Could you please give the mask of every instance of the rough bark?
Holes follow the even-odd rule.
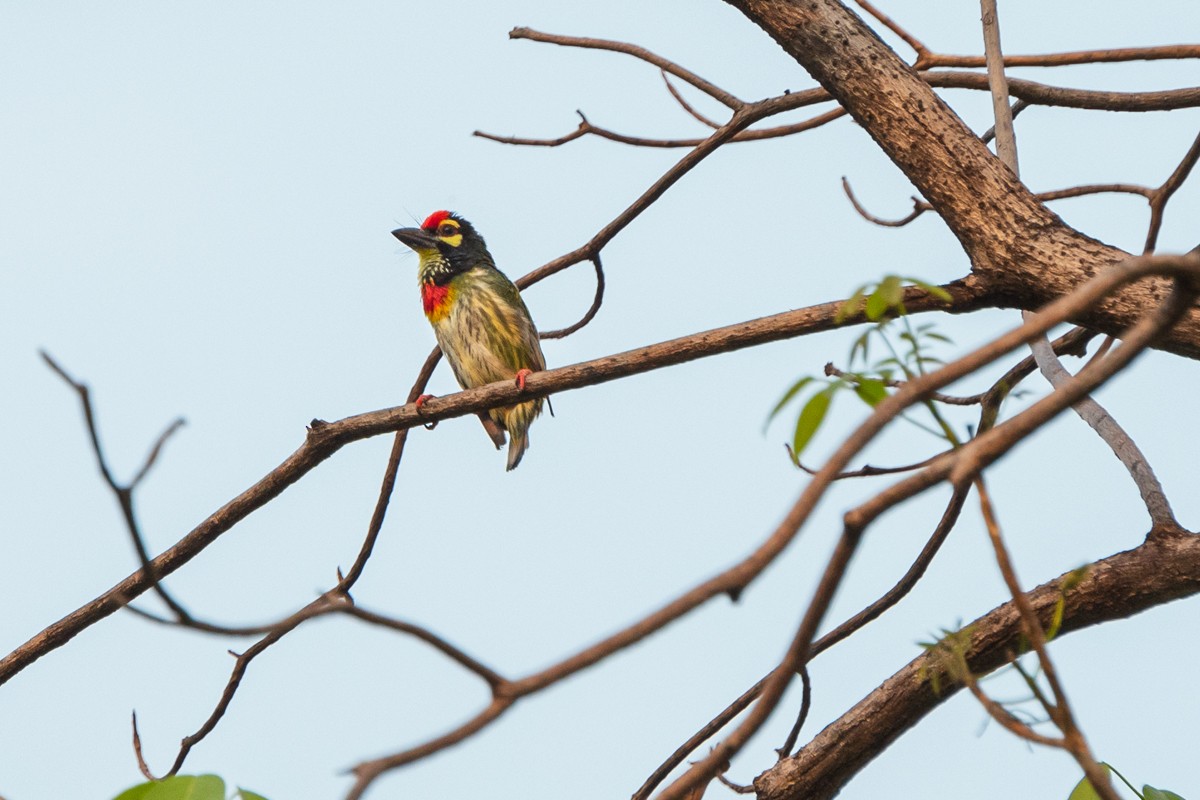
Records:
[[[759,800],[817,800],[835,796],[848,781],[896,739],[963,686],[943,679],[940,696],[932,690],[928,672],[934,661],[925,654],[906,665],[845,714],[822,731],[794,756],[783,760],[759,776],[754,783]],[[1093,565],[1084,581],[1067,593],[1061,635],[1096,624],[1128,617],[1155,606],[1200,592],[1200,536],[1177,530],[1155,533],[1140,547],[1111,556]],[[1017,611],[1011,601],[974,621],[968,661],[973,674],[981,675],[1010,662],[1017,651],[1022,629]],[[1046,624],[1061,593],[1062,576],[1031,591],[1030,600]]]
[[[962,244],[976,277],[1001,305],[1033,310],[1062,295],[1129,254],[1074,230],[1038,201],[923,80],[856,15],[835,0],[725,0],[761,27],[844,107],[930,203]],[[1164,298],[1170,288],[1162,279],[1149,279],[1129,287],[1074,322],[1114,335]],[[1200,358],[1200,313],[1193,311],[1156,347],[1191,358]]]

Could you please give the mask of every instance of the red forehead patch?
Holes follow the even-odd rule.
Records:
[[[429,215],[422,225],[422,229],[429,231],[435,230],[440,223],[450,217],[450,212],[445,210],[438,210]]]

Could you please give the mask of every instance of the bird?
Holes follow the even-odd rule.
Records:
[[[429,215],[419,228],[399,228],[391,234],[419,255],[418,280],[425,315],[460,386],[467,389],[502,380],[514,380],[523,391],[527,375],[546,368],[538,332],[516,285],[497,268],[483,238],[469,221],[451,211],[439,210]],[[529,445],[528,428],[542,410],[542,397],[512,405],[491,409],[478,415],[497,449],[503,446],[508,433],[507,471],[516,469]]]

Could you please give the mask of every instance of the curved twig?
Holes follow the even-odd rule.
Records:
[[[510,681],[494,670],[450,643],[445,639],[423,627],[367,610],[353,604],[346,603],[336,606],[332,610],[378,626],[385,627],[421,640],[446,656],[465,669],[481,678],[495,694],[504,694]]]
[[[668,73],[664,70],[659,70],[668,91],[671,95],[683,109],[687,113],[702,124],[713,129],[720,127],[720,125],[702,114],[689,103],[687,101],[677,89],[671,81]]]
[[[623,42],[593,38],[567,36],[544,33],[525,27],[517,27],[510,30],[509,39],[522,39],[571,47],[605,50],[629,55],[658,67],[662,71],[673,75],[703,92],[732,110],[736,110],[747,104],[735,96],[677,64],[644,48]]]
[[[908,663],[802,748],[797,755],[770,768],[755,781],[760,800],[831,799],[871,758],[960,690],[960,683],[941,679],[939,692],[932,691],[932,676],[937,673],[935,656],[926,653]],[[1070,591],[1058,637],[1104,622],[1125,618],[1170,601],[1200,593],[1200,536],[1180,533],[1150,538],[1138,547],[1093,563],[1085,578]],[[1011,661],[1020,650],[1021,624],[1013,602],[1008,602],[970,623],[971,636],[967,659],[971,672],[982,676]],[[1074,576],[1074,569],[1026,593],[1044,625],[1063,595],[1063,583]],[[1170,564],[1173,575],[1164,574],[1163,564]]]
[[[349,602],[348,596],[327,592],[272,630],[259,641],[240,654],[230,651],[236,660],[232,673],[215,708],[198,730],[182,739],[178,753],[171,767],[163,777],[173,776],[181,769],[192,748],[211,733],[227,711],[251,662],[259,655],[307,619],[326,613],[338,604]],[[135,751],[142,773],[151,780],[160,780],[150,770],[142,756],[135,714],[133,719]]]
[[[835,480],[839,480],[863,477],[873,477],[910,472],[927,466],[944,454],[938,453],[918,462],[892,467],[876,467],[868,464],[858,469],[844,471],[835,476]],[[811,468],[802,463],[799,459],[795,458],[790,445],[785,443],[790,460],[800,469],[810,475],[815,475],[820,471]]]
[[[563,338],[572,334],[584,327],[596,316],[602,304],[605,290],[605,278],[599,252],[589,257],[594,266],[596,275],[596,287],[594,297],[591,305],[580,320],[567,327],[540,333],[540,338],[544,340]]]
[[[1011,333],[938,370],[919,377],[877,405],[868,420],[852,433],[815,478],[810,482],[776,534],[786,529],[786,538],[794,536],[836,474],[903,409],[982,365],[1046,332],[1056,319],[1070,317],[1069,306],[1088,298],[1093,303],[1123,283],[1159,269],[1176,276],[1175,287],[1166,303],[1122,335],[1123,344],[1103,360],[1085,367],[1070,386],[1057,391],[941,459],[936,464],[886,490],[845,516],[844,529],[785,657],[765,681],[760,696],[741,723],[706,756],[662,792],[660,800],[679,800],[686,792],[710,780],[721,764],[733,757],[773,711],[796,670],[810,657],[812,640],[867,526],[886,509],[947,479],[955,487],[970,481],[1004,452],[1127,365],[1151,341],[1184,314],[1196,295],[1193,287],[1200,284],[1200,257],[1179,256],[1157,259],[1131,258],[1085,285],[1069,297],[1054,302]]]
[[[1190,174],[1200,156],[1200,135],[1198,135],[1180,163],[1163,184],[1155,190],[1149,198],[1151,213],[1151,219],[1144,247],[1144,253],[1153,252],[1156,246],[1166,204]]]
[[[923,64],[923,59],[930,52],[926,45],[877,8],[867,0],[855,0],[857,4],[878,20],[882,24],[898,36],[918,54],[917,65]],[[914,64],[914,68],[920,68]]]
[[[922,577],[959,517],[969,486],[955,490],[936,528],[904,576],[877,600],[814,642],[809,661],[879,617],[905,597]],[[673,752],[648,778],[631,800],[646,800],[658,785],[692,753],[744,711],[758,696],[767,677],[764,676]],[[1036,366],[1033,356],[1027,356],[1006,372],[986,393],[979,426],[981,433],[994,426],[999,405],[1017,384],[1032,373]],[[1054,351],[1061,354],[1085,355],[1087,342],[1097,334],[1082,328],[1074,328],[1053,342]]]
[[[798,738],[800,732],[807,718],[811,706],[812,692],[811,679],[806,665],[802,665],[798,671],[802,686],[801,706],[796,719],[783,744],[776,750],[779,760],[790,756]]]
[[[151,562],[156,575],[166,576],[184,565],[230,528],[273,499],[346,444],[377,435],[403,430],[429,422],[470,414],[537,396],[579,388],[712,355],[839,327],[836,315],[841,304],[834,301],[683,337],[570,366],[531,374],[523,392],[509,380],[429,400],[418,410],[414,404],[355,415],[336,422],[313,421],[304,444],[259,481],[220,508]],[[67,642],[76,634],[109,615],[151,587],[146,575],[139,570],[85,605],[44,629],[0,660],[0,685],[37,659]],[[943,286],[955,297],[956,307],[966,311],[992,302],[971,280]],[[907,288],[904,301],[910,313],[945,309],[945,302],[914,287]],[[563,257],[541,268],[565,269]],[[537,270],[524,277],[531,282],[539,277]]]
[[[171,595],[161,583],[161,576],[155,572],[150,555],[140,528],[134,506],[133,492],[152,468],[166,442],[186,422],[180,417],[170,423],[156,439],[143,463],[128,484],[121,484],[115,479],[101,444],[88,385],[76,380],[44,350],[39,352],[44,362],[65,382],[75,391],[79,399],[97,465],[105,482],[117,500],[129,535],[144,574],[155,592],[180,623],[189,623],[193,621],[191,614]]]
[[[1004,55],[1002,64],[1007,67],[1050,67],[1070,65],[1160,60],[1179,60],[1200,58],[1200,45],[1167,45],[1161,46],[1101,49],[1030,55]],[[955,55],[935,53],[905,29],[875,7],[867,0],[856,0],[857,4],[904,41],[915,51],[918,57],[913,66],[917,70],[939,67],[978,68],[986,67],[986,56]]]
[[[949,405],[962,406],[978,405],[983,400],[983,394],[968,396],[959,396],[936,392],[931,394],[929,399]],[[827,362],[824,368],[824,375],[831,377],[837,377],[855,384],[860,382],[858,375],[847,373],[838,368],[831,362]],[[907,381],[895,379],[873,379],[890,388],[901,388]]]
[[[498,135],[477,130],[473,132],[474,136],[504,144],[523,146],[558,147],[589,134],[612,141],[633,146],[669,149],[700,146],[706,142],[704,138],[689,138],[663,139],[633,136],[616,132],[593,124],[578,110],[581,121],[575,131],[556,138],[534,138]],[[841,117],[847,113],[842,109],[836,108],[799,122],[769,128],[753,129],[742,131],[731,137],[728,143],[737,143],[785,137],[817,128]],[[789,103],[780,108],[775,114],[793,110]],[[783,100],[798,95],[782,95],[774,99]],[[815,102],[826,101],[830,99],[826,96]],[[813,95],[822,94],[814,89]]]
[[[885,227],[902,227],[908,225],[927,211],[932,210],[932,206],[916,197],[912,197],[913,209],[907,216],[893,220],[884,219],[871,214],[858,200],[852,189],[846,176],[842,176],[842,186],[845,193],[857,213],[865,219],[877,225]]]

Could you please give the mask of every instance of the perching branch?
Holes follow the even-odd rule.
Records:
[[[214,728],[237,691],[250,660],[306,620],[327,613],[341,612],[422,640],[488,683],[493,701],[468,722],[417,747],[359,764],[350,797],[359,797],[379,774],[452,746],[484,728],[524,696],[533,694],[649,635],[716,595],[741,591],[797,534],[813,505],[853,455],[907,403],[923,401],[971,363],[981,366],[1027,339],[1051,317],[1078,319],[1110,332],[1127,328],[1171,292],[1165,311],[1136,324],[1122,348],[1095,360],[1034,408],[999,426],[980,424],[981,436],[963,449],[942,454],[917,467],[922,470],[848,515],[839,547],[799,625],[788,654],[745,702],[759,701],[730,737],[664,794],[674,798],[719,772],[772,711],[788,682],[823,646],[814,634],[867,527],[881,511],[941,481],[951,481],[956,496],[926,549],[897,587],[837,630],[856,630],[896,600],[914,583],[952,526],[968,484],[988,464],[1084,392],[1116,373],[1188,308],[1198,259],[1146,259],[1115,267],[1125,256],[1050,220],[1036,197],[1004,180],[983,156],[946,128],[933,93],[916,98],[921,105],[930,97],[940,146],[915,155],[943,165],[948,155],[979,181],[971,201],[990,214],[1003,202],[1004,220],[1012,225],[991,243],[985,225],[948,197],[954,186],[929,195],[926,184],[914,181],[964,244],[975,274],[951,286],[954,312],[992,305],[1035,307],[1058,297],[1049,316],[1039,315],[1021,329],[944,370],[899,386],[898,400],[874,417],[820,472],[787,519],[752,556],[620,632],[534,675],[511,681],[422,627],[355,608],[348,593],[364,570],[382,526],[410,427],[608,380],[765,342],[830,329],[837,303],[751,321],[532,376],[524,393],[505,382],[433,400],[418,409],[412,407],[440,357],[435,349],[416,379],[407,405],[327,423],[315,419],[306,443],[290,458],[154,560],[149,557],[129,509],[127,519],[143,568],[98,599],[47,629],[0,662],[0,683],[150,587],[160,592],[179,620],[205,630],[169,598],[159,581],[350,441],[395,430],[396,438],[371,523],[353,567],[325,595],[266,631],[267,635],[239,657],[217,708],[197,733],[185,739],[172,772],[180,767],[190,748]],[[844,36],[845,55],[819,47],[800,60],[825,87],[748,104],[691,72],[646,50],[619,42],[553,36],[519,28],[511,37],[625,53],[657,66],[679,106],[714,132],[705,139],[656,140],[625,136],[582,121],[577,131],[555,140],[488,137],[520,144],[560,144],[590,134],[641,146],[694,148],[627,209],[582,246],[520,279],[522,288],[581,261],[592,260],[598,278],[594,300],[580,322],[542,337],[567,336],[592,320],[603,302],[604,275],[600,260],[602,247],[693,167],[723,144],[808,130],[850,112],[877,141],[902,131],[886,103],[875,109],[850,86],[819,61],[826,58],[858,58],[867,52],[857,35]],[[1031,102],[1135,110],[1200,104],[1200,90],[1148,93],[1083,92],[1013,80],[1013,92]],[[736,3],[794,54],[806,34],[791,20],[773,17],[795,4],[779,1]],[[1200,137],[1178,169],[1158,191],[1105,188],[1142,194],[1151,202],[1150,251],[1161,225],[1162,208],[1197,161]],[[684,99],[667,76],[671,74],[728,107],[734,114],[723,126],[704,117]],[[809,120],[765,130],[749,126],[785,111],[832,98],[845,105]],[[1161,343],[1166,349],[1200,357],[1200,332],[1193,313]],[[860,4],[916,49],[920,67],[935,64],[940,57],[862,0]],[[935,85],[978,88],[978,74],[923,73],[921,79]],[[84,387],[85,412],[104,477],[121,499],[101,454]],[[939,305],[918,291],[905,297],[910,312],[932,310]],[[125,494],[142,480],[173,427],[161,436]],[[1172,277],[1139,283],[1143,290],[1109,291],[1158,270]],[[1030,281],[1029,276],[1051,264],[1059,267],[1052,281]],[[994,420],[998,394],[984,396],[984,413]],[[1119,274],[1100,289],[1087,276]],[[1155,526],[1162,536],[1177,528],[1171,517]],[[916,167],[884,146],[906,173]],[[932,168],[926,182],[942,181],[946,169]],[[915,97],[892,88],[899,100],[912,104]],[[884,74],[896,65],[876,57]],[[1144,53],[1142,58],[1195,57]],[[793,735],[780,751],[786,756],[795,741]],[[834,29],[846,22],[833,13]],[[914,220],[923,202],[914,200]],[[135,747],[142,762],[135,724]]]

